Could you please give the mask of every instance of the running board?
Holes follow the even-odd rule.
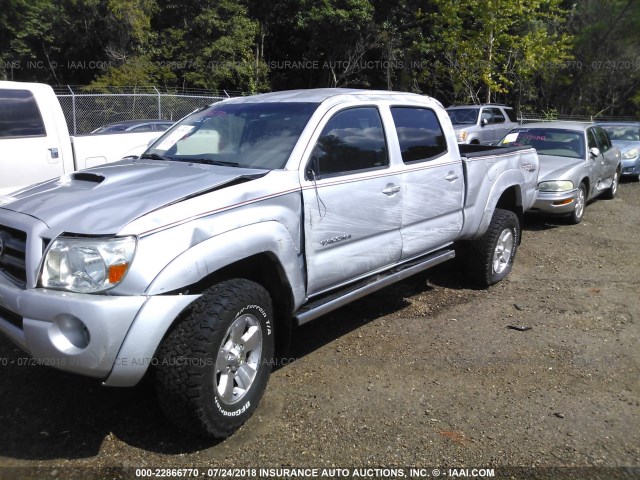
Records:
[[[338,291],[330,293],[301,307],[294,316],[298,326],[306,323],[367,295],[406,278],[451,259],[455,257],[455,253],[452,249],[439,251],[393,268],[388,271],[362,281]]]

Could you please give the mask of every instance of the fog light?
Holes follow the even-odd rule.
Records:
[[[568,199],[564,200],[558,201],[553,202],[553,205],[558,206],[567,205],[573,202],[573,199]]]
[[[61,351],[65,353],[75,353],[87,347],[90,342],[90,334],[88,329],[84,323],[76,317],[69,315],[60,315],[55,319],[50,332],[51,339],[54,345]]]

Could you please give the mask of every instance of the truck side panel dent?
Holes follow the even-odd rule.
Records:
[[[113,364],[113,369],[104,383],[107,386],[114,386],[123,387],[136,385],[144,375],[150,365],[154,362],[153,358],[157,347],[177,316],[191,303],[201,295],[178,295],[176,296],[158,296],[149,298],[139,313],[129,331]]]
[[[481,237],[488,229],[496,207],[498,203],[502,198],[504,193],[510,189],[514,188],[518,189],[522,181],[522,176],[519,171],[509,170],[500,174],[493,183],[485,204],[484,210],[480,215],[474,213],[474,222],[465,226],[470,229],[463,232],[464,239],[472,239]],[[505,209],[513,211],[517,214],[522,210],[522,205],[502,205]],[[472,225],[476,227],[475,232],[471,229]],[[521,196],[515,195],[515,199]]]
[[[257,254],[270,253],[277,258],[289,284],[293,295],[294,309],[298,308],[305,301],[305,280],[303,274],[300,252],[286,227],[275,221],[266,221],[245,226],[212,237],[200,243],[178,256],[163,269],[150,285],[146,293],[150,295],[156,295],[177,290],[196,283],[213,273],[231,264]]]
[[[531,168],[538,165],[536,153],[532,150],[524,150],[519,152],[465,160],[466,175],[470,178],[480,179],[484,176],[484,181],[468,182],[464,212],[465,219],[463,229],[460,236],[460,240],[468,240],[480,237],[486,232],[492,217],[494,209],[502,197],[503,193],[515,188],[514,200],[519,204],[512,205],[509,209],[520,215],[519,210],[525,211],[531,206],[535,198],[534,194],[536,186],[538,173],[537,168]]]

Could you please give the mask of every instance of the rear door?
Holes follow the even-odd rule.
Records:
[[[618,149],[614,148],[607,133],[600,127],[593,127],[599,147],[602,153],[602,177],[606,180],[612,179],[617,168],[620,158]]]
[[[28,185],[56,177],[64,173],[61,158],[62,153],[57,131],[47,131],[43,117],[49,112],[41,112],[32,92],[26,89],[4,89],[0,90],[0,195],[5,194]],[[49,122],[50,129],[55,130]]]
[[[337,108],[329,112],[307,160],[303,181],[304,225],[308,291],[311,295],[356,279],[396,263],[401,253],[402,188],[400,174],[390,168],[388,149],[380,114],[377,106],[362,106],[343,109]]]
[[[463,222],[464,181],[462,162],[458,152],[449,150],[440,122],[435,111],[425,107],[390,107],[404,169],[401,182],[404,186],[401,234],[402,238],[402,259],[414,257],[440,248],[454,241],[461,231]]]

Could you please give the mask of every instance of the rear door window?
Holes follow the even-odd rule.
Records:
[[[32,93],[28,90],[8,89],[0,89],[0,137],[24,137],[45,136],[46,132],[40,111],[35,100]]]
[[[506,114],[510,122],[518,123],[517,122],[517,118],[515,113],[513,109],[509,108],[502,109]]]
[[[391,111],[399,141],[404,163],[411,163],[432,160],[447,152],[447,145],[445,137],[436,115],[432,110],[424,108],[402,107],[392,107]]]

